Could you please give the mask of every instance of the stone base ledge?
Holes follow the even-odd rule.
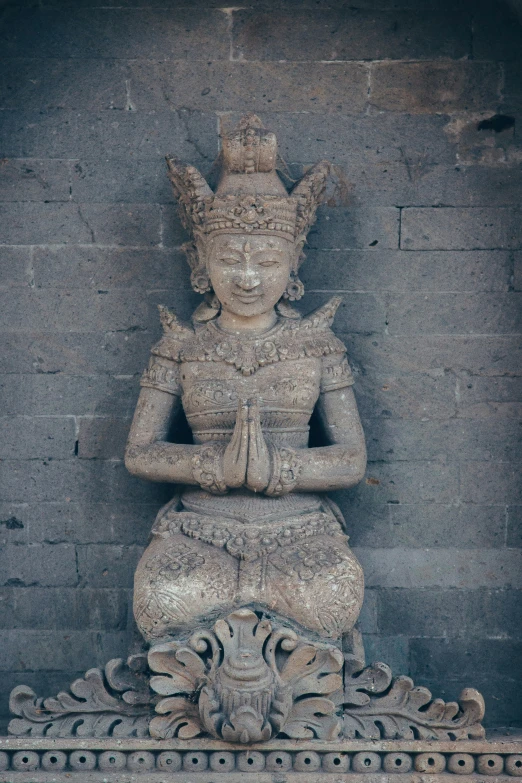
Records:
[[[493,740],[433,741],[411,740],[343,740],[336,742],[281,740],[247,746],[206,739],[186,741],[174,740],[95,738],[0,738],[0,783],[218,783],[244,783],[246,777],[257,783],[313,783],[330,779],[334,783],[442,783],[450,778],[466,783],[481,781],[509,782],[522,777],[522,740],[506,737]]]

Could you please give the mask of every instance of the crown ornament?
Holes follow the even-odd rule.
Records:
[[[274,133],[264,128],[259,118],[253,114],[246,114],[235,129],[223,137],[222,150],[217,162],[221,170],[218,184],[215,193],[196,167],[184,164],[174,156],[167,156],[168,173],[179,207],[182,224],[191,233],[196,246],[217,233],[243,233],[277,235],[302,245],[311,226],[315,221],[317,208],[323,197],[331,165],[325,160],[311,167],[292,191],[288,192],[277,172],[277,140]],[[189,263],[193,268],[194,260],[189,257]]]

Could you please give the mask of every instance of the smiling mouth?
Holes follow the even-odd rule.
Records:
[[[253,302],[260,298],[261,294],[260,293],[250,294],[244,294],[236,293],[235,296],[239,300],[244,303],[248,303]]]

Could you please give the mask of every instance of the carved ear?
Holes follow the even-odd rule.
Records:
[[[317,206],[322,203],[331,166],[328,161],[322,161],[312,166],[291,192],[291,198],[295,199],[297,203],[296,230],[296,246],[300,245],[300,251],[306,240],[306,235],[316,219]]]
[[[213,192],[200,172],[194,167],[183,163],[173,156],[166,156],[168,175],[171,182],[175,197],[178,201],[180,217],[183,225],[193,236],[196,241],[202,232],[202,226],[205,210],[205,203],[207,199],[213,197]]]

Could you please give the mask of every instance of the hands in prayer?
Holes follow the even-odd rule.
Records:
[[[232,437],[224,453],[223,462],[224,481],[228,487],[233,488],[244,486],[254,492],[262,492],[268,486],[271,476],[271,462],[269,450],[261,429],[259,405],[257,399],[239,399],[236,421]]]

